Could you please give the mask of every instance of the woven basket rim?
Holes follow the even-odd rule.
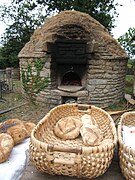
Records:
[[[104,110],[100,108],[93,105],[87,105],[87,106],[92,108],[96,108],[103,112],[104,113],[108,116],[108,119],[112,127],[112,132],[114,136],[113,143],[111,145],[103,146],[92,146],[86,147],[88,146],[82,146],[82,152],[86,152],[84,153],[91,152],[100,152],[100,151],[102,152],[108,149],[108,150],[115,146],[117,143],[117,134],[114,122],[111,116]],[[45,122],[48,117],[49,115],[50,117],[50,114],[58,108],[62,106],[68,106],[66,105],[72,106],[76,106],[80,105],[83,106],[83,104],[61,104],[63,105],[59,105],[53,108],[43,117],[32,131],[31,135],[30,139],[31,137],[31,143],[32,143],[37,147],[44,149],[46,151],[48,151],[48,146],[54,146],[54,143],[53,145],[51,144],[45,143],[47,142],[42,142],[36,139],[34,135],[34,134],[40,125]],[[59,145],[55,146],[55,147],[59,149]],[[67,147],[66,145],[65,148],[69,149],[68,145]],[[79,146],[78,148],[80,148]],[[71,149],[72,151],[72,148]]]
[[[126,112],[122,114],[120,120],[118,124],[117,137],[118,135],[118,141],[120,145],[121,146],[122,146],[125,151],[128,152],[130,153],[128,154],[135,154],[135,150],[130,147],[124,143],[122,136],[122,129],[123,123],[122,125],[124,117],[130,115],[135,115],[135,111],[131,111],[133,112]]]

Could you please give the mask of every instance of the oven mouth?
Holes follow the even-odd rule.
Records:
[[[83,89],[81,79],[77,73],[72,70],[74,69],[71,69],[71,70],[65,73],[61,80],[61,83],[58,87],[58,89],[63,91],[70,92],[75,92],[79,91]]]

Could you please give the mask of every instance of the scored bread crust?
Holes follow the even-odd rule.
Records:
[[[60,138],[65,140],[70,139],[74,139],[78,137],[80,132],[80,128],[82,125],[82,123],[79,117],[77,116],[66,116],[68,117],[64,117],[59,120],[56,124],[54,130],[55,135]]]
[[[1,133],[0,136],[0,163],[5,162],[8,158],[9,157],[12,150],[14,146],[14,142],[12,137],[8,134],[4,133]]]
[[[80,130],[80,131],[82,138],[83,141],[86,146],[96,146],[100,145],[101,141],[102,143],[103,137],[102,132],[96,125],[92,125],[86,124],[88,125],[83,125]]]

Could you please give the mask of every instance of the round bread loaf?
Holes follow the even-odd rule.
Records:
[[[20,125],[23,129],[24,127],[24,125],[22,121],[18,119],[9,119],[4,122],[0,124],[0,133],[7,133],[7,130],[11,127],[15,127],[13,126]]]
[[[11,127],[8,129],[7,128],[7,133],[13,138],[14,142],[15,145],[20,143],[25,139],[27,134],[27,129],[26,131],[25,127],[18,125]]]
[[[0,136],[0,163],[1,163],[7,160],[14,146],[14,142],[11,136],[5,133],[1,133]]]
[[[8,120],[7,120],[0,125],[0,132],[2,133],[6,133],[10,135],[11,135],[12,139],[13,137],[14,143],[15,144],[21,143],[25,138],[27,133],[27,131],[22,121],[18,119],[10,119]]]
[[[30,137],[31,133],[33,129],[36,125],[35,123],[29,122],[24,122],[24,125],[27,131],[26,137]]]
[[[58,122],[57,122],[55,127],[54,130],[55,135],[60,138],[65,140],[70,139],[74,139],[78,137],[80,132],[80,128],[82,125],[82,123],[79,117],[77,116],[68,116],[66,117],[61,118]]]
[[[102,132],[101,131],[97,126],[93,125],[85,124],[87,125],[83,125],[80,130],[81,135],[84,143],[86,146],[96,146],[100,145],[101,142],[103,138]]]

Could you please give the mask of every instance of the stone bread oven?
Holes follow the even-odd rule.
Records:
[[[31,71],[32,69],[31,75],[38,74],[42,80],[46,77],[48,77],[50,81],[47,87],[40,89],[38,92],[32,91],[36,101],[46,103],[50,108],[63,103],[71,103],[75,102],[80,103],[92,104],[100,107],[118,102],[124,97],[125,81],[126,71],[128,56],[113,37],[109,33],[100,23],[87,14],[75,11],[63,11],[57,15],[48,19],[44,24],[35,31],[30,40],[24,47],[19,54],[20,62],[20,69],[24,71],[21,74],[27,73],[28,64],[32,66]],[[37,71],[33,65],[37,58],[42,61],[45,57],[46,60],[39,74]],[[31,80],[28,83],[30,88],[32,88],[33,84]],[[22,87],[25,94],[24,83]],[[28,87],[26,92],[29,92]]]

